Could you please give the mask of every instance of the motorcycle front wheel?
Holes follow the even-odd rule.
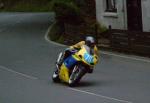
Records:
[[[82,77],[85,75],[86,71],[84,66],[80,65],[78,65],[74,66],[74,67],[69,79],[69,86],[72,87],[78,84]]]

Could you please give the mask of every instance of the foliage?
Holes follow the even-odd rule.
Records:
[[[95,1],[96,0],[74,0],[76,5],[80,8],[81,11],[83,16],[88,16],[93,18],[94,17],[95,19],[96,14],[95,10],[96,12],[95,4],[96,6]]]
[[[35,12],[50,11],[51,9],[51,0],[1,0],[1,4],[2,3],[4,4],[4,8],[0,9],[0,11],[14,11],[21,12],[19,11],[23,12],[21,11],[26,12]]]
[[[51,29],[48,35],[49,35],[49,38],[53,41],[55,41],[59,39],[61,35],[60,29],[57,22],[55,23],[51,26]]]
[[[76,24],[80,24],[83,20],[82,16],[80,14],[80,10],[77,6],[73,1],[74,0],[57,0],[53,1],[53,9],[56,14],[56,18],[59,22],[63,23]]]
[[[98,22],[97,21],[94,25],[98,26],[97,27],[97,31],[98,33],[102,33],[108,30],[106,26],[102,25]]]

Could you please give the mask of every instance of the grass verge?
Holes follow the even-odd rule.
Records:
[[[48,38],[53,41],[60,43],[63,43],[64,42],[64,38],[61,34],[60,32],[59,34],[60,29],[56,21],[52,26],[51,24],[51,27],[48,33]]]
[[[41,2],[37,1],[34,0],[29,2],[28,1],[20,0],[22,1],[15,2],[11,4],[8,3],[10,2],[6,2],[6,4],[4,1],[4,7],[2,8],[0,8],[0,11],[3,12],[43,12],[52,11],[52,4],[50,0],[48,1]]]

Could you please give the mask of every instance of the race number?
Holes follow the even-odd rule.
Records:
[[[94,59],[93,61],[93,56],[92,56],[87,53],[85,53],[84,56],[85,61],[90,64],[91,63],[93,63]]]

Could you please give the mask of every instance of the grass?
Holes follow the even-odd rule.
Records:
[[[0,11],[7,12],[47,12],[52,10],[52,4],[50,0],[48,1],[46,1],[42,3],[37,1],[38,2],[34,1],[30,2],[20,1],[13,4],[11,6],[6,4],[5,6],[4,4],[4,8],[0,9]]]
[[[58,41],[61,36],[61,34],[59,34],[58,30],[59,32],[59,28],[57,24],[58,23],[54,23],[51,27],[50,31],[48,35],[49,38],[53,41]]]

